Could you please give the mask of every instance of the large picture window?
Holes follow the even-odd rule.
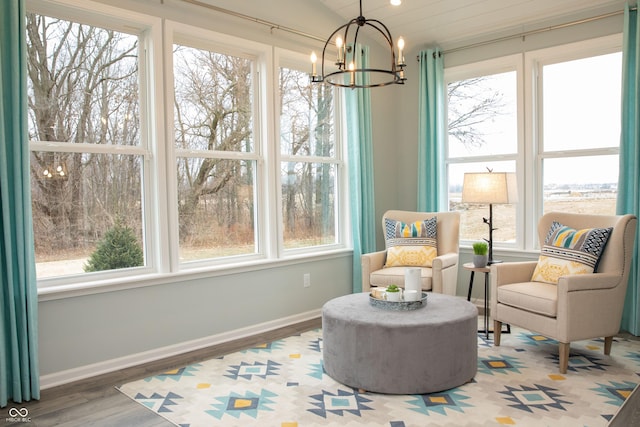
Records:
[[[81,5],[52,7],[46,2],[32,0],[26,21],[28,108],[32,200],[38,286],[55,293],[57,287],[70,285],[75,289],[167,280],[165,276],[227,269],[254,269],[256,263],[277,262],[288,257],[313,257],[346,246],[340,222],[345,220],[341,197],[345,184],[340,141],[340,121],[334,89],[310,84],[306,64],[296,53],[184,24],[125,11],[105,5],[83,9]]]
[[[448,73],[447,87],[448,137],[447,149],[448,191],[449,209],[461,212],[460,238],[464,241],[480,240],[488,235],[488,228],[483,221],[483,217],[488,217],[489,209],[488,205],[462,203],[461,197],[464,174],[470,172],[515,172],[518,153],[518,132],[517,75],[515,61],[506,61],[488,69],[500,71],[486,74],[480,73],[486,65],[482,67],[454,70]],[[493,209],[496,222],[500,227],[493,233],[494,243],[516,243],[516,205],[495,205]]]
[[[611,215],[615,214],[618,176],[618,152],[620,133],[621,79],[622,53],[617,52],[603,55],[538,65],[542,112],[540,152],[542,179],[542,198],[543,212],[566,211]]]
[[[256,253],[258,249],[255,233],[256,199],[255,183],[257,167],[254,138],[254,104],[255,61],[251,59],[183,45],[175,44],[173,50],[175,149],[176,153],[180,258],[184,262]]]
[[[30,12],[26,17],[27,43],[28,124],[31,148],[31,171],[32,205],[38,279],[145,266],[143,177],[147,153],[140,113],[141,109],[139,63],[140,40],[139,36]]]
[[[280,137],[281,178],[283,240],[285,249],[296,249],[338,243],[337,208],[339,153],[337,145],[336,112],[333,87],[329,85],[310,85],[308,72],[292,67],[279,67],[280,95],[280,117],[279,121]]]
[[[494,205],[494,223],[498,228],[494,233],[494,242],[497,247],[531,250],[537,247],[537,223],[540,216],[548,211],[606,214],[614,214],[617,192],[621,91],[621,38],[617,35],[493,60],[445,69],[448,94],[448,135],[446,159],[449,209],[461,211],[461,240],[466,243],[488,237],[488,230],[481,218],[488,216],[488,206],[462,204],[460,198],[464,173],[491,170],[517,173],[519,201],[516,205]]]

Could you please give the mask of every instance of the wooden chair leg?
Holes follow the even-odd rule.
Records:
[[[567,373],[568,366],[568,362],[570,350],[570,343],[564,343],[560,342],[559,345],[559,369],[560,373],[565,374]]]
[[[494,320],[494,346],[500,346],[501,333],[502,327],[502,322],[500,321]]]
[[[604,338],[604,354],[606,355],[610,355],[612,345],[613,341],[613,336],[609,336]]]

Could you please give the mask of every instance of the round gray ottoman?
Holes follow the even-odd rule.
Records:
[[[324,371],[335,380],[350,387],[388,394],[424,394],[449,389],[468,382],[475,376],[477,369],[477,308],[471,303],[462,298],[439,294],[429,293],[426,306],[410,311],[396,311],[370,306],[368,293],[357,293],[336,298],[327,302],[322,309],[323,349]]]

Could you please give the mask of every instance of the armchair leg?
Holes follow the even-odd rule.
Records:
[[[570,343],[562,343],[562,341],[559,345],[559,370],[561,374],[566,374],[568,367],[568,362],[570,350]]]
[[[501,333],[502,327],[502,322],[497,320],[494,320],[494,346],[500,346]]]
[[[604,338],[604,354],[606,355],[610,355],[612,345],[613,341],[613,336],[609,336]]]

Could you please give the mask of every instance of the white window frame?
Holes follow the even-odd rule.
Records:
[[[306,259],[322,259],[351,250],[351,234],[348,226],[349,210],[344,117],[344,99],[341,91],[335,90],[336,157],[331,159],[319,158],[301,158],[296,160],[329,162],[336,165],[336,244],[316,246],[293,250],[284,250],[281,205],[279,117],[275,110],[278,104],[278,64],[281,60],[302,70],[309,66],[307,55],[248,40],[87,0],[27,0],[27,11],[140,36],[140,77],[141,145],[136,147],[83,145],[63,143],[33,142],[29,149],[41,151],[79,151],[142,155],[143,159],[143,205],[145,267],[38,279],[39,294],[51,299],[168,283],[181,278],[207,277],[265,268],[266,265],[286,265]],[[256,207],[255,220],[257,250],[254,254],[180,263],[179,250],[176,162],[176,151],[174,138],[173,83],[173,42],[255,60],[256,69],[254,87],[254,152],[212,152],[203,155],[256,161],[256,182],[254,190]],[[190,154],[188,149],[179,154]]]
[[[175,172],[176,160],[181,157],[217,158],[221,159],[255,161],[256,167],[255,173],[256,179],[254,190],[254,219],[256,252],[251,254],[205,259],[186,262],[179,262],[179,228],[177,180],[173,177],[168,178],[170,246],[173,250],[171,260],[172,271],[199,269],[209,266],[222,266],[242,262],[248,262],[269,258],[271,251],[265,244],[267,240],[267,201],[269,197],[267,184],[268,174],[266,166],[266,156],[268,152],[265,135],[269,135],[265,125],[271,121],[271,117],[264,117],[264,113],[271,110],[265,107],[268,95],[268,72],[271,59],[271,47],[261,44],[167,20],[165,27],[166,31],[165,44],[166,90],[165,99],[174,100],[173,45],[178,44],[251,60],[255,66],[252,71],[254,95],[252,100],[253,114],[253,134],[254,152],[189,150],[175,148],[174,107],[173,102],[166,105],[167,165],[167,175]]]
[[[523,86],[522,76],[523,68],[522,56],[516,54],[480,62],[445,68],[444,73],[444,79],[445,91],[449,83],[462,80],[516,71],[517,97],[516,101],[517,109],[516,117],[517,123],[517,133],[516,152],[511,154],[460,157],[450,158],[448,153],[449,143],[445,144],[445,177],[444,188],[441,192],[441,198],[439,202],[441,206],[449,207],[448,190],[449,186],[448,179],[450,165],[457,164],[505,161],[514,161],[518,185],[518,193],[521,195],[524,187],[522,183],[524,177],[523,166],[525,161],[523,152],[524,140],[524,119],[522,90]],[[493,241],[494,248],[523,249],[523,235],[524,211],[523,204],[520,200],[516,205],[516,238],[514,243]],[[471,246],[472,240],[461,240],[462,245]],[[445,107],[445,112],[448,112],[448,103]],[[499,227],[499,223],[494,225]]]
[[[275,129],[274,142],[275,147],[274,160],[275,182],[277,197],[276,212],[277,224],[274,229],[278,229],[277,252],[280,257],[291,257],[303,254],[307,254],[346,248],[346,236],[348,232],[345,228],[347,216],[346,207],[348,203],[346,196],[347,179],[345,169],[345,152],[346,142],[343,130],[344,117],[343,92],[333,87],[335,138],[334,157],[308,156],[296,156],[282,154],[280,146],[280,104],[279,99],[275,99],[274,110],[275,115],[274,122]],[[282,186],[280,170],[283,162],[325,163],[335,165],[335,186],[336,190],[334,208],[336,243],[298,248],[284,249],[284,222],[282,208]],[[279,48],[275,48],[274,66],[274,87],[279,88],[279,71],[281,67],[303,71],[308,71],[310,67],[309,56]]]
[[[607,147],[592,149],[556,151],[548,151],[544,149],[542,117],[543,117],[542,87],[539,83],[540,70],[547,65],[565,62],[618,52],[622,51],[622,33],[609,36],[552,47],[524,53],[526,87],[525,98],[529,100],[526,110],[526,121],[527,125],[525,142],[527,154],[532,157],[528,164],[532,164],[533,174],[526,182],[527,187],[525,203],[531,216],[531,228],[527,230],[527,247],[536,250],[540,250],[538,237],[537,223],[543,213],[543,163],[545,159],[585,156],[604,155],[619,155],[619,147]]]
[[[445,86],[450,82],[515,70],[517,74],[517,90],[518,152],[513,155],[476,156],[450,159],[447,152],[448,143],[445,148],[445,166],[447,173],[451,164],[488,161],[515,160],[519,200],[516,213],[516,243],[513,245],[502,242],[494,242],[494,246],[501,250],[516,250],[526,252],[533,252],[539,250],[539,243],[537,226],[542,213],[543,182],[542,163],[543,159],[592,155],[619,155],[619,148],[607,147],[596,149],[561,151],[544,151],[542,137],[542,124],[538,117],[542,117],[541,88],[537,85],[540,66],[618,52],[622,50],[622,33],[607,36],[506,56],[484,61],[445,68]],[[441,206],[448,206],[448,182],[443,182]],[[470,246],[471,241],[462,241],[462,246]]]
[[[29,146],[30,151],[137,155],[141,157],[142,165],[142,194],[143,246],[145,265],[140,267],[44,278],[38,279],[38,289],[63,288],[88,282],[107,283],[115,283],[135,275],[151,274],[157,270],[159,264],[156,250],[161,244],[160,225],[156,217],[151,217],[146,213],[153,204],[153,195],[158,187],[157,176],[157,165],[152,160],[154,156],[152,140],[158,136],[158,128],[151,118],[155,111],[154,107],[161,98],[161,94],[158,90],[163,77],[161,72],[154,76],[146,70],[154,68],[158,69],[159,64],[150,53],[161,45],[161,20],[153,17],[121,10],[104,5],[88,2],[79,9],[77,2],[60,0],[55,2],[36,0],[27,0],[27,10],[34,13],[108,29],[137,36],[139,40],[139,75],[140,91],[139,95],[141,116],[141,135],[140,146],[103,145],[45,141],[30,141]]]

